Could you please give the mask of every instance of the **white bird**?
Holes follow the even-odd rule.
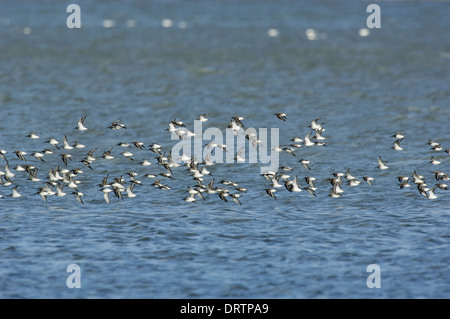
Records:
[[[314,177],[305,177],[305,181],[311,186],[309,188],[314,191],[317,189],[314,184],[314,181],[317,179]]]
[[[0,175],[0,182],[2,185],[7,187],[13,184],[13,183],[9,178],[5,176],[5,181],[3,181],[3,176],[5,175]]]
[[[311,163],[309,160],[302,159],[298,161],[301,162],[301,163],[306,169],[311,170],[311,168],[307,165]]]
[[[30,154],[38,160],[44,162],[46,161],[44,159],[43,161],[44,154],[39,152],[33,152],[35,153]]]
[[[45,143],[48,143],[58,149],[60,148],[56,145],[60,143],[56,140],[57,139],[52,138]]]
[[[242,196],[239,194],[233,194],[235,193],[231,194],[230,195],[235,203],[239,205],[241,205],[241,203],[238,198]]]
[[[361,182],[356,179],[355,179],[348,181],[348,184],[353,187],[356,186],[358,186]]]
[[[266,193],[270,196],[275,199],[277,199],[274,193],[276,192],[276,189],[270,188],[266,189],[265,188]]]
[[[29,173],[29,177],[28,179],[33,182],[37,182],[41,180],[37,177],[37,170],[35,170]]]
[[[284,149],[280,147],[283,145],[279,145],[271,149],[275,152],[282,152],[283,150]]]
[[[184,123],[181,121],[175,119],[170,122],[171,123],[177,126],[181,127],[185,127]]]
[[[74,147],[78,149],[85,148],[86,146],[76,141],[75,141],[73,145],[73,147]]]
[[[65,135],[63,139],[63,144],[64,144],[63,148],[67,150],[73,149],[73,145],[72,147],[68,142],[66,135]]]
[[[200,122],[204,122],[208,121],[208,118],[205,117],[209,115],[206,113],[204,114],[200,114],[198,119]]]
[[[8,162],[5,165],[5,175],[7,178],[11,178],[15,177],[15,174],[11,172]]]
[[[238,131],[243,130],[242,126],[238,124],[233,120],[230,120],[230,122],[228,126],[228,128],[229,128],[233,131],[234,135],[237,135],[238,133]]]
[[[336,186],[335,184],[331,190],[330,189],[329,196],[333,198],[338,198],[342,196],[342,192],[338,190],[339,185],[337,183]]]
[[[125,151],[121,153],[123,156],[131,160],[135,160],[132,158],[133,154],[132,153],[128,151]]]
[[[287,117],[287,114],[285,113],[274,113],[274,115],[276,115],[280,120],[285,121],[286,121]]]
[[[271,179],[272,185],[272,187],[276,188],[280,188],[284,186],[283,185],[279,183],[279,178],[281,177],[277,177],[275,176]]]
[[[400,142],[403,140],[401,139],[396,140],[393,144],[394,146],[391,148],[397,151],[400,151],[405,150],[400,146]]]
[[[45,202],[47,202],[47,196],[50,195],[49,188],[48,190],[48,186],[44,187],[40,187],[39,190],[38,194],[40,195]]]
[[[117,120],[113,122],[112,122],[111,126],[107,127],[110,128],[112,130],[118,130],[123,128],[125,129],[127,128],[125,124],[121,123],[118,123],[122,121],[121,120]]]
[[[308,127],[309,127],[313,130],[318,131],[322,131],[323,129],[322,125],[326,123],[319,123],[320,118],[316,118],[318,119],[313,120]]]
[[[408,180],[404,180],[406,181],[402,181],[400,185],[400,187],[401,189],[406,188],[412,187],[411,186],[408,182]]]
[[[4,159],[6,162],[7,160],[4,154],[8,153],[7,152],[6,150],[0,150],[0,157]]]
[[[363,177],[364,181],[366,181],[370,186],[374,186],[373,185],[374,178],[373,177],[365,176]]]
[[[132,144],[136,147],[140,149],[143,149],[145,146],[146,145],[142,142],[138,141],[133,141]]]
[[[12,193],[10,195],[11,197],[16,198],[23,196],[17,191],[17,187],[19,186],[15,186],[12,190]]]
[[[176,134],[177,132],[178,136],[184,139],[190,138],[196,135],[195,134],[195,133],[185,128],[179,128],[181,129],[177,129]]]
[[[210,153],[206,155],[204,159],[203,164],[207,166],[211,166],[215,164],[216,163],[211,160],[212,152],[212,150]]]
[[[231,119],[232,119],[239,125],[243,128],[244,128],[244,126],[242,122],[244,119],[244,117],[238,116],[232,116]]]
[[[424,177],[422,175],[418,175],[415,170],[413,173],[413,175],[414,183],[417,184],[424,184]]]
[[[102,158],[109,160],[114,159],[114,156],[111,155],[112,148],[107,151],[104,151],[102,155]]]
[[[382,161],[381,157],[379,155],[378,160],[378,168],[381,170],[385,170],[389,168],[386,164],[387,163],[386,161]]]
[[[354,176],[350,174],[349,169],[347,169],[347,171],[345,173],[345,178],[349,181],[356,180],[356,176],[355,178]]]
[[[202,175],[211,175],[211,173],[212,172],[208,171],[206,167],[201,167],[199,171]]]
[[[438,165],[441,164],[441,161],[436,160],[432,155],[430,158],[430,163],[434,165]]]
[[[398,132],[393,135],[391,136],[397,139],[401,139],[400,140],[404,138],[405,137],[402,133]]]
[[[71,194],[74,194],[78,202],[81,202],[79,203],[84,204],[83,199],[82,201],[82,196],[84,196],[84,194],[83,193],[79,191],[76,191]]]
[[[290,140],[295,143],[299,143],[304,142],[302,141],[304,140],[299,137],[294,137]]]
[[[13,153],[15,153],[17,157],[23,161],[27,161],[26,160],[24,156],[25,155],[27,155],[27,153],[23,151],[16,151]]]
[[[435,187],[431,189],[429,189],[427,197],[429,198],[427,199],[434,199],[439,198],[435,195],[434,191],[435,192],[436,187]]]
[[[245,162],[245,155],[243,155],[244,147],[243,145],[238,151],[235,157],[235,160],[238,162]]]
[[[150,145],[149,146],[149,150],[150,150],[155,153],[161,154],[161,150],[162,146],[159,144],[154,143]]]
[[[150,166],[152,163],[145,159],[143,161],[139,163],[140,165],[145,166]]]
[[[304,145],[310,147],[308,146],[312,146],[316,145],[316,143],[311,141],[311,131],[306,137],[305,135],[304,141]]]
[[[60,155],[65,165],[67,165],[67,161],[69,160],[73,160],[71,159],[71,155],[69,154],[62,154]]]
[[[333,191],[336,193],[340,194],[344,193],[344,190],[342,188],[339,183],[335,184],[333,186]]]
[[[94,151],[95,151],[98,149],[96,148],[91,150],[87,153],[86,158],[86,160],[90,163],[94,162],[96,159],[93,155]]]
[[[130,143],[120,142],[116,144],[117,146],[124,147],[130,147],[130,144],[128,144]]]
[[[321,140],[325,140],[326,138],[322,136],[322,133],[323,129],[321,130],[316,130],[316,133],[314,137],[315,139],[321,141]]]
[[[440,146],[440,143],[432,141],[433,140],[428,140],[428,143],[431,147]]]
[[[193,194],[191,194],[183,199],[187,202],[196,202],[195,195]]]
[[[110,202],[109,193],[113,191],[111,188],[110,188],[104,187],[106,188],[102,188],[101,190],[103,193],[104,198],[106,203],[109,204]]]
[[[298,178],[296,175],[292,181],[286,181],[285,184],[286,188],[291,192],[302,192],[302,190],[299,185],[298,182]]]
[[[136,194],[133,193],[134,185],[136,184],[131,184],[126,188],[127,196],[127,197],[131,198],[136,197]]]
[[[32,139],[39,139],[40,137],[35,133],[31,133],[26,136]]]
[[[51,149],[47,148],[45,149],[41,152],[45,155],[53,154],[54,153]]]
[[[77,123],[77,127],[74,129],[78,129],[80,131],[85,131],[88,129],[84,126],[84,122],[86,118],[86,116],[83,116]]]
[[[437,151],[442,151],[443,149],[443,147],[438,144],[438,145],[432,147],[432,150]]]
[[[312,196],[317,197],[317,194],[316,196],[315,191],[316,189],[312,187],[305,187],[305,191],[306,189]]]
[[[67,182],[67,187],[74,189],[76,189],[78,185],[76,181],[72,179],[74,178],[70,177],[69,178],[66,182]]]
[[[294,152],[295,151],[294,149],[289,147],[285,147],[284,149],[283,147],[283,151],[284,151],[294,156],[296,156]]]
[[[217,192],[217,188],[214,188],[213,183],[214,185],[214,177],[206,187],[206,192],[209,194],[213,194]]]
[[[56,184],[56,194],[58,197],[62,197],[66,195],[67,194],[63,191],[64,185],[61,186],[58,182],[58,184]]]

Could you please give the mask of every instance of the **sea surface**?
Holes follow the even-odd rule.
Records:
[[[380,6],[381,28],[366,28],[368,1],[213,1],[209,0],[139,1],[0,1],[0,6],[0,146],[15,176],[12,185],[0,188],[0,298],[425,298],[450,298],[450,192],[436,188],[436,200],[422,196],[410,178],[411,188],[400,189],[397,176],[411,176],[415,170],[432,189],[437,182],[434,171],[450,172],[450,154],[432,150],[429,141],[439,142],[443,149],[450,149],[450,2],[428,1],[375,2]],[[286,152],[277,153],[280,166],[291,166],[290,180],[297,175],[302,187],[308,186],[303,177],[315,177],[315,197],[308,192],[290,193],[282,182],[273,199],[265,191],[272,184],[261,175],[261,163],[219,163],[208,167],[212,175],[203,176],[205,185],[215,178],[214,186],[240,193],[231,186],[219,183],[225,179],[247,189],[236,204],[229,195],[227,203],[216,194],[204,194],[204,200],[185,202],[188,187],[197,185],[185,166],[173,168],[173,180],[159,174],[166,171],[147,146],[158,142],[166,156],[177,142],[167,130],[174,118],[193,131],[195,121],[201,113],[209,113],[202,129],[219,128],[225,132],[232,116],[242,116],[245,128],[279,128],[279,145],[290,146],[293,136],[306,137],[311,121],[320,117],[326,145],[297,148],[294,156]],[[37,192],[46,183],[49,170],[56,167],[83,170],[76,177],[84,204],[79,203],[66,185],[64,197],[48,196],[46,203]],[[110,193],[111,204],[106,203],[98,185],[107,174],[110,181],[122,175],[128,186],[130,172],[137,172],[136,197],[119,199]],[[343,183],[344,194],[339,198],[329,197],[331,174],[347,171],[363,182],[355,188]],[[81,8],[81,29],[66,27],[67,8],[73,2]],[[61,143],[65,134],[69,142],[87,145],[84,149],[58,150],[45,142],[54,137]],[[68,288],[68,265],[79,265],[81,288]],[[143,141],[145,149],[130,146],[134,161],[123,157],[118,142]],[[378,288],[368,288],[368,265],[379,265]],[[29,181],[27,173],[15,171],[13,167],[26,164],[36,166],[38,182]],[[395,132],[403,132],[402,151],[392,150]],[[51,147],[55,154],[44,156],[45,164],[30,155]],[[89,168],[80,162],[93,148],[96,159]],[[87,131],[76,131],[77,121],[85,115]],[[107,127],[119,119],[127,128],[113,131]],[[172,189],[162,190],[151,185],[157,179]],[[112,147],[113,160],[102,159],[101,154]],[[379,155],[390,168],[386,170],[377,169]],[[63,152],[73,155],[66,167],[60,156]],[[27,152],[24,163],[13,153],[18,150]],[[373,187],[362,180],[363,175],[374,177]],[[302,166],[299,159],[309,159],[311,171]],[[22,196],[16,199],[10,196],[15,185]],[[275,112],[287,113],[286,122],[275,117]],[[26,137],[30,132],[38,133],[39,140]],[[149,166],[138,165],[144,158],[153,163]],[[439,166],[430,163],[431,156],[442,162]],[[228,152],[237,152],[224,139]],[[4,172],[5,161],[0,157],[0,170]],[[265,144],[269,149],[275,147],[269,140]],[[152,172],[157,178],[144,177]]]

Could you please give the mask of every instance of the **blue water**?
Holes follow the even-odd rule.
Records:
[[[427,140],[437,141],[446,149],[450,149],[450,37],[450,2],[377,2],[381,8],[381,29],[372,29],[366,38],[357,34],[366,24],[368,2],[362,1],[77,1],[81,9],[82,29],[66,28],[68,2],[42,1],[0,2],[0,143],[11,168],[23,163],[37,166],[40,183],[27,180],[28,173],[14,171],[13,185],[0,187],[0,298],[450,298],[449,243],[450,191],[436,189],[437,199],[431,200],[419,194],[415,186],[401,190],[396,176],[420,173],[431,187],[435,186],[434,170],[450,173],[450,155],[431,150]],[[322,117],[326,147],[304,147],[292,155],[280,153],[280,165],[292,166],[291,176],[298,175],[304,188],[304,176],[316,176],[316,198],[307,192],[289,193],[284,187],[276,190],[277,201],[264,192],[271,184],[260,175],[260,164],[242,163],[216,164],[210,168],[217,187],[224,178],[249,189],[240,199],[242,205],[223,201],[214,193],[192,203],[184,202],[187,187],[196,185],[186,167],[173,168],[174,178],[158,177],[170,190],[155,189],[144,174],[164,172],[151,151],[131,147],[135,162],[122,157],[117,142],[159,143],[167,153],[175,143],[166,130],[171,119],[182,120],[190,130],[200,113],[209,113],[209,120],[202,127],[226,128],[232,116],[241,115],[247,128],[280,128],[280,144],[289,144],[293,136],[305,137],[311,120]],[[73,155],[68,169],[81,168],[79,190],[85,194],[81,205],[66,187],[66,197],[49,196],[45,203],[36,191],[45,185],[47,172],[58,164],[64,167],[58,152],[45,156],[45,164],[28,155],[50,146],[44,142],[53,136],[62,143],[63,136],[86,145],[85,149],[65,151]],[[98,186],[104,176],[129,178],[128,171],[135,171],[144,185],[135,187],[136,197],[120,200],[111,194],[111,204],[106,204]],[[342,198],[328,197],[332,173],[348,170],[359,179],[367,175],[375,178],[374,185],[345,186]],[[76,263],[81,269],[81,289],[68,289],[66,267]],[[378,264],[381,271],[381,288],[369,289],[366,284],[369,264]],[[92,171],[79,162],[88,151],[97,147]],[[391,150],[396,131],[404,132],[403,151]],[[114,132],[107,128],[114,120],[122,120],[128,128]],[[81,116],[87,116],[85,133],[73,129]],[[114,161],[101,159],[102,152],[113,146]],[[376,167],[378,155],[388,162],[389,169],[382,171]],[[19,150],[28,152],[26,163],[20,161],[13,152]],[[274,117],[274,112],[287,112],[286,123]],[[310,159],[311,172],[297,161],[302,158]],[[315,30],[317,38],[310,41],[305,33],[308,28]],[[8,197],[16,184],[22,198]],[[443,162],[438,167],[428,163],[431,155]],[[137,164],[144,158],[153,162],[148,168]],[[33,131],[42,137],[36,141],[25,136]],[[268,29],[277,29],[278,36],[268,37]],[[164,18],[172,21],[170,28],[162,25]],[[0,170],[4,171],[4,161],[0,157]]]

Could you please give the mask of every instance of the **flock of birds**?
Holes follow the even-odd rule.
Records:
[[[0,171],[0,182],[5,187],[11,187],[9,196],[13,198],[23,197],[18,182],[21,174],[28,174],[28,181],[41,183],[36,192],[45,202],[51,196],[62,197],[69,194],[74,195],[77,201],[83,204],[84,193],[80,189],[84,184],[78,177],[87,170],[95,170],[94,162],[98,160],[98,148],[90,149],[81,160],[76,162],[78,166],[73,168],[73,151],[87,148],[79,142],[70,143],[66,134],[61,144],[56,138],[48,138],[45,142],[46,148],[40,152],[29,152],[18,150],[11,152],[21,161],[14,167],[10,166],[10,154],[5,150],[0,150],[0,156],[5,162],[4,169]],[[226,145],[212,142],[205,145],[209,152],[200,163],[195,156],[182,155],[178,160],[174,160],[171,151],[163,151],[162,145],[155,143],[148,145],[140,141],[120,142],[102,151],[101,159],[108,162],[120,155],[135,165],[145,167],[156,164],[165,170],[157,174],[147,173],[145,177],[153,181],[150,185],[161,190],[173,189],[165,181],[173,178],[173,170],[179,166],[186,167],[195,184],[187,187],[187,195],[183,199],[187,202],[195,202],[199,199],[205,199],[205,194],[217,194],[220,199],[226,202],[230,199],[240,205],[240,196],[248,190],[229,180],[220,180],[221,186],[214,186],[215,180],[211,173],[211,166],[217,164],[210,158],[217,147],[228,152]],[[302,186],[298,175],[290,176],[295,167],[280,165],[277,171],[266,171],[262,175],[270,185],[265,188],[265,193],[275,199],[277,190],[284,189],[293,194],[305,191],[317,198],[315,184],[316,178],[311,176],[304,177],[307,186]],[[138,179],[139,174],[134,171],[129,171],[112,179],[108,173],[97,186],[107,204],[111,202],[110,193],[120,199],[137,197],[134,189],[136,185],[141,186],[145,183]],[[273,148],[272,152],[285,152],[296,157],[295,152],[305,147],[314,147],[327,146],[323,135],[325,131],[324,124],[319,118],[310,122],[308,127],[312,130],[304,137],[293,136],[288,145],[279,145]],[[420,194],[429,199],[437,198],[436,189],[448,191],[448,187],[444,182],[449,180],[449,174],[435,169],[434,174],[436,181],[431,186],[426,183],[424,177],[415,171],[409,176],[398,176],[400,189],[411,187],[414,183]],[[350,168],[343,172],[334,172],[329,179],[331,186],[328,196],[339,199],[344,193],[344,182],[351,187],[359,186],[362,181],[350,173]],[[256,150],[263,142],[255,135],[246,132],[242,116],[232,116],[228,125],[235,134],[244,134],[251,144]],[[175,119],[168,124],[167,131],[184,139],[191,138],[195,134],[187,129],[183,122]],[[39,177],[37,163],[47,163],[48,158],[57,154],[61,158],[50,169],[45,178]],[[156,162],[145,159],[136,162],[133,148],[154,153]],[[392,147],[393,151],[404,151],[401,143],[405,137],[402,133],[398,132],[392,136],[395,140]],[[450,155],[450,149],[445,149],[437,142],[429,140],[428,144],[433,152],[444,152]],[[114,131],[128,128],[121,120],[113,121],[107,128]],[[89,131],[85,125],[86,117],[81,117],[74,129],[82,132]],[[388,163],[378,156],[378,169],[383,170],[389,169]],[[296,161],[309,171],[311,162],[305,158]],[[246,162],[241,149],[236,152],[235,162]],[[364,175],[361,180],[372,186],[376,178]],[[429,162],[436,167],[442,163],[432,155]],[[274,113],[282,121],[287,121],[287,113]],[[34,132],[26,136],[33,140],[39,140],[40,136]],[[208,114],[200,114],[198,120],[202,122],[208,121]],[[123,151],[117,153],[112,152],[116,146]],[[209,181],[204,180],[206,176],[212,176]],[[84,165],[85,169],[80,168],[80,164]],[[128,180],[122,176],[128,175]],[[0,194],[1,199],[6,198]]]
[[[435,193],[437,188],[444,190],[449,190],[448,185],[444,183],[450,179],[448,174],[437,170],[433,172],[437,183],[430,188],[424,179],[424,176],[420,175],[414,170],[411,176],[398,176],[399,185],[401,189],[411,187],[410,180],[415,184],[420,194],[429,199],[436,199],[437,195]],[[276,199],[275,193],[277,189],[283,187],[279,180],[284,181],[284,187],[290,192],[300,192],[304,190],[308,191],[311,195],[316,196],[315,192],[317,188],[314,183],[316,177],[306,177],[304,178],[308,186],[301,187],[297,176],[290,180],[290,176],[284,173],[269,172],[264,175],[269,182],[271,182],[271,187],[265,189],[268,195]],[[322,134],[326,129],[322,126],[326,123],[319,123],[320,118],[311,121],[309,126],[315,135],[311,137],[312,131],[303,139],[299,137],[295,137],[290,140],[294,143],[284,148],[279,147],[274,149],[277,151],[285,151],[293,155],[294,149],[304,146],[326,146],[326,144],[322,141],[326,139]],[[341,197],[344,192],[342,185],[344,184],[344,178],[350,187],[358,186],[362,181],[350,173],[350,168],[343,172],[333,172],[332,177],[328,178],[331,185],[328,197],[337,198]],[[404,149],[400,144],[405,137],[402,133],[398,132],[391,136],[395,138],[392,149],[396,151],[403,151]],[[438,152],[442,151],[450,155],[450,149],[445,149],[437,142],[428,140],[428,143],[433,151]],[[380,155],[377,160],[377,168],[381,170],[385,170],[389,169],[387,162],[382,160]],[[361,177],[368,185],[373,186],[374,177],[366,176]],[[298,161],[307,169],[312,170],[308,165],[312,162],[303,158]],[[274,113],[280,120],[286,121],[287,117],[286,113]],[[439,165],[443,162],[437,160],[431,155],[429,163],[435,165]],[[283,171],[293,171],[292,167],[280,166],[279,169]]]

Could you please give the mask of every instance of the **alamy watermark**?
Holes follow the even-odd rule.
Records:
[[[371,274],[367,277],[366,284],[368,288],[381,288],[381,269],[379,265],[375,264],[371,264],[367,266],[366,272],[370,272]]]
[[[371,4],[367,6],[366,11],[367,13],[371,13],[367,18],[366,23],[367,27],[371,29],[376,28],[381,28],[381,10],[379,5],[375,4]]]
[[[225,135],[220,128],[210,127],[203,131],[202,121],[194,120],[194,131],[192,132],[184,127],[177,128],[173,125],[169,128],[172,140],[180,140],[171,148],[171,155],[172,161],[178,164],[182,163],[186,163],[194,159],[198,162],[204,161],[207,165],[215,163],[259,163],[266,166],[261,166],[261,173],[272,171],[277,172],[279,165],[279,153],[273,150],[272,146],[279,146],[279,128],[259,128],[258,130],[254,128],[245,128],[232,121],[229,127],[225,129]],[[270,144],[269,141],[269,132],[270,134]]]
[[[75,4],[69,4],[67,7],[66,12],[71,14],[66,18],[66,23],[67,27],[71,29],[76,28],[81,28],[81,9],[79,5]],[[375,4],[369,4],[366,9],[366,13],[371,13],[366,20],[366,24],[369,29],[377,28],[381,28],[381,10],[379,5]],[[269,29],[269,36],[278,36],[279,31],[275,29]],[[169,19],[166,24],[163,19],[163,25],[169,26],[168,23],[172,23]]]
[[[66,272],[70,272],[71,274],[67,277],[66,284],[68,288],[81,288],[81,269],[79,265],[77,264],[71,264],[67,266]]]
[[[66,10],[67,13],[71,13],[67,18],[66,20],[66,24],[68,28],[81,28],[81,10],[79,5],[75,4],[69,4]]]

